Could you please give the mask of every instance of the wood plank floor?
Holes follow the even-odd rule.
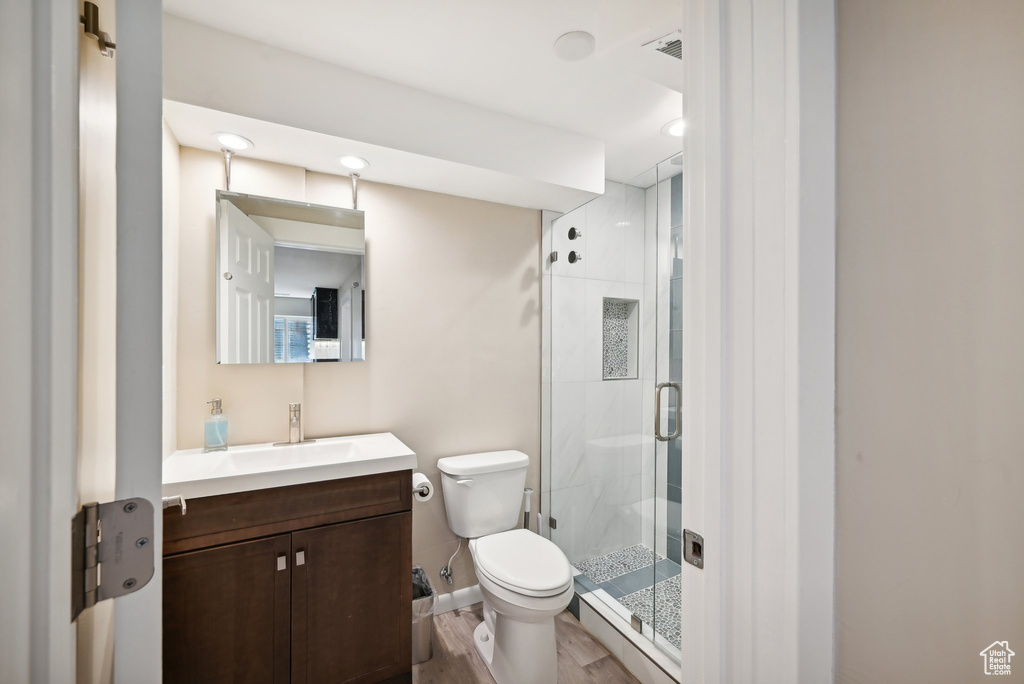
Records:
[[[473,643],[473,631],[482,620],[482,603],[436,616],[434,622],[433,659],[413,667],[413,681],[417,684],[463,684],[490,683],[494,681],[476,652]],[[558,662],[558,678],[560,684],[594,683],[609,684],[640,684],[637,680],[594,639],[569,612],[565,611],[556,617],[556,643]]]

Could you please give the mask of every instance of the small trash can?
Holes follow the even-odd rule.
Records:
[[[412,663],[417,664],[429,660],[432,656],[432,639],[434,612],[436,596],[424,570],[419,566],[415,566],[412,571],[413,591],[412,614]]]

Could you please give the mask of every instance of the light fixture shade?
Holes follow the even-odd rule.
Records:
[[[681,119],[675,119],[667,123],[662,127],[661,132],[666,135],[674,137],[681,137],[684,135],[686,127],[686,123],[684,119],[680,118]]]
[[[213,136],[221,147],[234,151],[240,151],[254,148],[254,144],[248,139],[238,134],[227,132],[216,132]]]
[[[360,157],[352,155],[346,155],[340,158],[340,163],[347,168],[354,170],[358,170],[363,169],[369,166],[369,162],[366,160]]]
[[[566,61],[579,61],[591,55],[595,51],[596,41],[593,35],[584,31],[572,31],[561,36],[557,39],[554,45],[554,51],[561,58]]]

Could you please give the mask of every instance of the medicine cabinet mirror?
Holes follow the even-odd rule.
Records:
[[[365,248],[364,215],[362,211],[229,192],[217,191],[217,254],[216,259],[217,361],[223,364],[295,363],[358,361],[365,360]]]

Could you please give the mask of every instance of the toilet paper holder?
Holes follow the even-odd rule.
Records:
[[[412,494],[415,500],[419,502],[424,503],[432,499],[434,489],[433,485],[427,477],[421,473],[415,472],[412,478]]]

